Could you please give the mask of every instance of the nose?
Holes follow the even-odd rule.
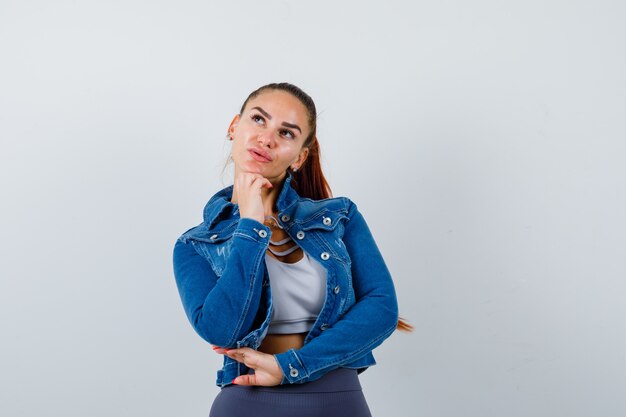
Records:
[[[267,146],[271,148],[273,145],[273,138],[270,132],[264,132],[260,134],[259,134],[257,138],[258,143],[263,146]]]

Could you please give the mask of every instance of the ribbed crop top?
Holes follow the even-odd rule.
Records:
[[[309,331],[313,325],[325,301],[326,285],[326,270],[320,263],[309,257],[304,251],[302,259],[294,263],[284,263],[267,254],[265,256],[266,264],[269,276],[273,310],[267,333],[272,334],[300,333]]]

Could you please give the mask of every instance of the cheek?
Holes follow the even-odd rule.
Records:
[[[298,154],[299,154],[298,149],[296,146],[285,146],[285,147],[280,154],[282,159],[286,161],[287,160],[292,161],[297,158]]]
[[[241,139],[236,139],[231,142],[231,154],[233,158],[238,159],[245,158],[247,154],[247,151],[245,145]]]

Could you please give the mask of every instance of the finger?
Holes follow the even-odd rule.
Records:
[[[242,348],[245,350],[241,353],[246,356],[244,356],[244,364],[248,367],[253,369],[257,369],[259,362],[261,354],[255,350],[248,348]]]
[[[233,383],[239,385],[244,385],[248,386],[253,385],[259,385],[258,383],[256,374],[244,374],[246,375],[241,375],[237,377],[233,380]]]
[[[237,182],[240,187],[249,187],[252,183],[255,178],[256,177],[261,175],[257,174],[249,173],[245,172],[240,172],[236,179]]]
[[[261,187],[265,187],[269,188],[273,187],[273,184],[265,177],[260,174],[256,174],[257,176],[257,180],[260,180],[261,182]]]
[[[271,182],[266,178],[260,175],[258,175],[258,177],[254,179],[251,185],[253,187],[255,187],[259,189],[262,188],[272,188],[273,186]]]
[[[253,349],[247,348],[241,348],[239,349],[230,349],[226,351],[226,355],[252,369],[256,369],[258,363],[258,359],[259,353]]]
[[[214,346],[213,348],[214,352],[218,353],[219,354],[225,354],[227,351],[227,349],[218,346]]]
[[[241,172],[240,174],[240,178],[244,179],[247,182],[251,182],[257,178],[264,178],[262,174],[251,172]]]

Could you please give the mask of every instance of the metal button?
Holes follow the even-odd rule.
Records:
[[[299,375],[299,371],[297,369],[293,368],[291,364],[289,364],[290,370],[290,376],[295,378],[296,377]]]
[[[320,326],[320,330],[324,331],[325,330],[330,326],[326,323],[325,323]]]
[[[302,240],[304,238],[305,234],[303,231],[298,231],[296,235],[296,237],[300,240]]]
[[[327,260],[331,257],[330,256],[328,252],[323,252],[321,255],[321,259],[323,260]]]
[[[290,216],[286,214],[285,214],[281,216],[281,220],[284,222],[288,222],[290,220]]]
[[[213,240],[217,239],[218,235],[216,234],[213,235],[209,238],[212,240]]]
[[[262,229],[261,231],[260,229],[258,233],[261,238],[263,238],[267,237],[267,233],[266,231]]]
[[[340,291],[340,286],[338,285],[333,289],[335,290],[333,290],[335,294],[338,294]]]
[[[333,222],[332,221],[330,217],[324,217],[323,219],[323,223],[328,226],[329,225]]]

